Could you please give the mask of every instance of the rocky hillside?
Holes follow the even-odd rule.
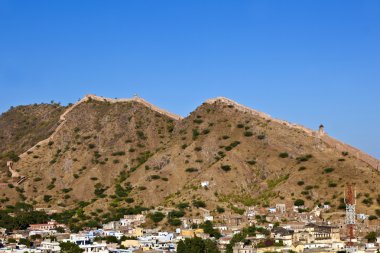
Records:
[[[17,155],[27,150],[38,142],[49,137],[58,125],[60,115],[64,112],[66,108],[54,103],[52,104],[38,104],[26,106],[19,106],[11,109],[0,116],[0,139],[1,143],[0,148],[0,171],[6,171],[6,161],[11,160],[18,160]]]
[[[11,187],[12,180],[6,172],[2,174],[2,193],[0,205],[8,205],[18,200],[24,200],[37,206],[69,209],[86,200],[88,210],[109,210],[131,206],[172,206],[187,202],[196,206],[206,205],[210,211],[218,206],[239,214],[245,206],[258,205],[266,206],[284,202],[290,207],[296,199],[303,199],[307,208],[320,203],[328,203],[337,209],[342,206],[341,200],[346,182],[355,183],[358,195],[358,209],[375,211],[380,206],[379,187],[380,174],[377,169],[379,161],[350,146],[333,139],[322,131],[315,131],[283,121],[274,119],[267,115],[250,109],[224,98],[206,101],[185,119],[160,109],[139,98],[119,100],[109,99],[93,96],[87,96],[64,112],[60,107],[51,108],[50,115],[57,115],[41,119],[20,132],[19,122],[23,122],[13,109],[0,117],[0,124],[12,125],[5,136],[14,136],[13,129],[19,132],[17,142],[8,141],[4,150],[14,150],[21,157],[14,167],[29,179],[16,187]],[[26,114],[33,114],[33,110],[25,110]],[[15,118],[19,120],[13,123],[8,121]],[[209,186],[202,188],[201,181]],[[47,118],[50,124],[44,123]],[[27,118],[37,117],[28,115]]]

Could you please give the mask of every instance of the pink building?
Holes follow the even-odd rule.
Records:
[[[29,228],[32,230],[48,230],[57,229],[55,228],[59,227],[65,228],[66,227],[64,224],[60,224],[55,221],[56,220],[52,220],[45,224],[31,224]]]

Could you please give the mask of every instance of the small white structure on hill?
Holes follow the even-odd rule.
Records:
[[[201,183],[201,187],[205,187],[203,188],[209,187],[209,181],[202,181]]]
[[[284,204],[276,204],[276,210],[280,212],[281,213],[285,213],[286,211],[286,205]]]

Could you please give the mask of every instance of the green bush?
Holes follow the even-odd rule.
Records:
[[[165,218],[165,214],[161,212],[154,212],[156,213],[152,213],[147,216],[155,223],[157,223],[161,221]]]
[[[155,180],[157,180],[161,178],[159,175],[152,175],[151,174],[150,179]]]
[[[304,200],[300,199],[296,199],[294,202],[294,205],[297,206],[303,206],[304,204]]]
[[[206,134],[210,133],[210,130],[208,129],[204,129],[202,132],[202,134],[206,135]]]
[[[181,220],[180,220],[176,218],[170,218],[168,221],[168,223],[172,226],[176,226],[176,227],[181,225],[182,224]]]
[[[362,203],[368,206],[370,206],[374,203],[373,202],[372,198],[368,197],[366,197],[366,198],[362,200]]]
[[[279,156],[281,158],[285,158],[289,157],[289,154],[286,152],[282,152],[284,153],[280,153]]]
[[[334,171],[334,168],[328,167],[330,168],[325,168],[324,171],[326,173],[330,173]]]
[[[265,134],[261,134],[256,137],[260,140],[262,140],[266,138],[266,135]]]
[[[184,209],[189,207],[189,203],[185,202],[184,202],[177,204],[177,208],[182,209]]]
[[[249,137],[253,136],[253,133],[250,131],[245,131],[244,134],[245,137]]]
[[[187,168],[185,171],[189,173],[197,172],[198,170],[199,169],[195,168],[189,167],[191,168]]]
[[[255,165],[257,163],[256,160],[257,159],[254,159],[246,161],[249,165]]]
[[[51,195],[44,195],[43,200],[45,201],[43,202],[47,202],[46,203],[51,201],[52,197]]]
[[[231,170],[231,166],[229,165],[221,165],[221,169],[226,172],[230,171]]]
[[[297,161],[302,162],[308,161],[308,160],[312,158],[312,155],[310,154],[302,156],[296,158]]]
[[[200,134],[198,129],[193,129],[192,132],[192,139],[194,140],[198,139],[197,138]]]
[[[173,218],[180,218],[184,216],[185,214],[186,213],[182,210],[174,210],[170,212],[169,211],[168,217]]]
[[[310,185],[306,185],[308,186],[305,186],[305,190],[310,190],[314,188],[314,187]]]
[[[193,202],[193,206],[197,208],[201,208],[200,207],[204,208],[206,207],[206,203],[204,201],[200,200],[194,200]]]
[[[124,156],[126,153],[123,151],[119,151],[118,152],[114,152],[113,151],[112,156]]]
[[[148,139],[147,138],[144,134],[145,133],[141,131],[137,131],[136,133],[139,139],[144,140]]]
[[[126,203],[133,203],[134,201],[134,199],[132,198],[127,198],[125,199]]]

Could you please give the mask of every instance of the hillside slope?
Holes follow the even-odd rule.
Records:
[[[342,143],[321,132],[317,132],[284,121],[273,119],[267,115],[245,107],[225,98],[219,98],[206,101],[187,117],[183,118],[162,110],[139,98],[120,100],[107,99],[91,95],[86,97],[66,111],[61,117],[60,124],[51,135],[21,155],[15,167],[29,178],[24,184],[16,188],[3,187],[4,196],[13,196],[14,200],[4,201],[3,205],[16,201],[17,197],[40,207],[71,208],[81,201],[92,201],[87,207],[89,211],[97,209],[111,210],[117,208],[139,205],[147,207],[161,205],[170,207],[183,202],[206,201],[208,210],[220,206],[237,213],[246,206],[257,205],[267,206],[277,203],[287,203],[290,207],[295,199],[304,199],[308,208],[320,203],[329,203],[335,208],[340,207],[346,182],[355,183],[358,194],[358,208],[375,211],[380,203],[378,182],[380,177],[377,167],[379,161],[348,145]],[[208,188],[201,187],[202,181],[208,181]],[[9,178],[3,176],[3,182],[10,182]]]
[[[57,104],[34,104],[36,105],[23,106],[19,106],[11,109],[0,116],[0,139],[1,143],[0,148],[0,168],[2,172],[6,170],[5,164],[7,160],[13,159],[17,160],[17,155],[25,151],[31,147],[37,142],[49,137],[58,125],[60,115],[64,112],[65,108]]]

